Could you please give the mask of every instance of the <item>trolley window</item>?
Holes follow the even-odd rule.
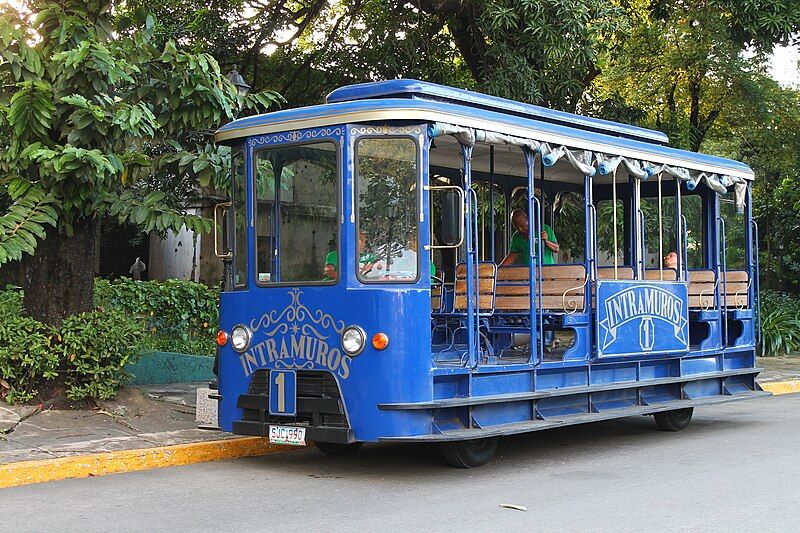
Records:
[[[358,141],[356,149],[357,185],[358,278],[365,282],[415,282],[418,278],[419,267],[418,244],[418,148],[416,142],[409,138],[363,138]]]
[[[617,225],[616,232],[616,250],[615,246],[615,230],[613,222],[614,218],[614,205],[612,200],[602,200],[597,203],[597,229],[596,233],[597,251],[597,261],[599,266],[613,266],[615,254],[617,258],[617,265],[625,265],[624,243],[625,237],[625,212],[623,200],[617,199],[616,206]]]
[[[320,142],[311,144],[279,146],[258,151],[255,160],[256,231],[257,281],[259,285],[282,283],[337,283],[339,241],[337,232],[338,210],[338,152],[334,142]],[[326,270],[327,261],[334,262],[333,268]]]
[[[232,157],[232,180],[231,194],[233,207],[234,239],[234,265],[233,276],[234,288],[241,289],[247,287],[248,276],[247,272],[248,258],[247,230],[246,185],[245,162],[243,150],[239,150]]]
[[[658,197],[642,197],[641,202],[641,210],[643,214],[644,222],[645,268],[658,269],[660,265],[667,266],[667,255],[671,253],[677,253],[677,231],[676,200],[675,196],[667,196],[665,192],[661,199],[661,209],[659,214]]]
[[[720,214],[725,223],[725,248],[726,266],[728,270],[737,269],[743,269],[747,268],[746,259],[746,249],[745,234],[746,226],[744,213],[737,213],[736,205],[732,194],[729,194],[730,198],[724,198],[720,197]]]
[[[704,217],[703,200],[701,196],[697,194],[683,194],[681,200],[681,209],[686,221],[686,225],[685,229],[686,239],[687,267],[694,269],[698,269],[705,268],[704,249],[705,243],[703,219]]]

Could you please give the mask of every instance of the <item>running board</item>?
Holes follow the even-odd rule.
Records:
[[[690,400],[677,400],[645,406],[638,406],[607,410],[597,413],[586,413],[575,415],[571,415],[557,419],[543,419],[500,425],[484,428],[470,428],[445,431],[438,434],[423,435],[406,437],[383,437],[378,440],[382,442],[414,442],[418,443],[455,441],[459,441],[516,434],[586,423],[633,416],[653,414],[659,412],[705,405],[717,404],[766,397],[773,394],[763,391],[750,391],[731,395],[722,395]]]
[[[410,410],[437,409],[499,403],[532,400],[561,396],[655,386],[679,383],[686,383],[700,380],[724,378],[734,376],[756,374],[761,372],[763,368],[747,368],[733,370],[656,379],[639,381],[618,382],[600,385],[546,389],[541,391],[465,397],[443,399],[420,402],[402,403],[384,403],[377,406],[382,410]]]

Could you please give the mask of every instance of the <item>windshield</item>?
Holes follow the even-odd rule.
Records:
[[[339,250],[338,224],[338,150],[334,142],[319,142],[306,144],[272,147],[258,151],[255,158],[256,240],[257,283],[261,285],[281,283],[335,283],[336,279],[325,274],[326,258]]]

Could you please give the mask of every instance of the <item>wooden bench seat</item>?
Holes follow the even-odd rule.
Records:
[[[657,268],[651,269],[645,269],[645,279],[652,281],[677,281],[677,271],[672,268],[665,268],[661,270]]]
[[[431,310],[434,312],[438,312],[442,311],[443,300],[444,284],[444,272],[441,272],[441,282],[440,282],[432,277],[431,280]]]
[[[492,312],[495,306],[495,290],[496,274],[497,268],[495,264],[490,262],[481,262],[478,266],[478,272],[476,278],[476,283],[478,287],[479,301],[479,309],[481,314],[487,314]],[[467,308],[467,295],[466,264],[460,263],[456,268],[456,273],[454,291],[454,312],[464,312]]]
[[[634,275],[633,268],[629,266],[618,266],[615,279],[615,270],[613,266],[597,267],[597,280],[634,280]]]
[[[541,269],[541,282],[540,289],[542,309],[552,310],[558,312],[572,312],[583,309],[585,291],[586,273],[584,265],[543,265]],[[529,267],[508,265],[498,267],[497,274],[495,309],[502,311],[530,311],[530,288],[529,281],[530,271]]]
[[[689,309],[711,309],[715,307],[715,272],[711,270],[690,270],[689,275]],[[719,291],[729,309],[749,308],[749,297],[748,293],[749,275],[747,271],[737,271],[727,271],[726,284],[720,283]]]

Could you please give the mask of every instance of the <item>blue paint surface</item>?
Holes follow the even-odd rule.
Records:
[[[686,284],[677,282],[614,281],[597,281],[597,357],[622,356],[648,354],[661,355],[687,352],[689,345],[688,310],[688,292]]]
[[[266,126],[288,121],[317,119],[361,111],[376,111],[398,109],[398,108],[445,112],[452,115],[454,123],[471,126],[476,118],[491,121],[497,124],[497,131],[503,132],[505,126],[511,126],[535,129],[543,133],[564,136],[573,140],[604,144],[610,154],[617,150],[635,150],[654,158],[665,157],[677,159],[696,166],[711,165],[728,171],[741,172],[752,175],[753,171],[748,165],[734,160],[672,148],[648,142],[620,137],[611,134],[577,129],[558,124],[445,102],[391,98],[386,99],[361,100],[304,107],[280,111],[239,119],[219,128],[218,133],[229,132],[260,126]],[[243,130],[242,137],[247,134]]]
[[[670,142],[668,136],[662,132],[610,121],[560,111],[485,94],[412,79],[399,79],[350,85],[332,91],[326,98],[326,103],[334,103],[366,99],[400,97],[428,99],[462,104],[499,111],[506,113],[579,128],[662,144]]]

